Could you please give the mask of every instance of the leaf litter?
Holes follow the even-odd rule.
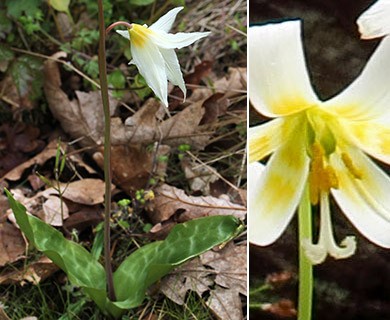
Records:
[[[245,242],[238,245],[231,243],[227,244],[222,250],[216,251],[210,251],[203,254],[198,258],[178,268],[170,275],[164,278],[161,283],[160,290],[169,298],[176,303],[182,305],[184,304],[188,291],[195,291],[201,298],[206,292],[208,296],[206,303],[210,308],[218,319],[225,320],[237,320],[244,319],[241,306],[242,302],[247,293],[246,243]]]
[[[171,226],[177,223],[205,216],[225,214],[245,219],[246,209],[244,205],[233,202],[227,192],[219,192],[218,196],[210,196],[215,184],[223,185],[224,191],[229,183],[234,186],[235,182],[224,180],[213,166],[206,164],[199,165],[194,159],[185,155],[171,167],[180,145],[190,145],[192,153],[196,155],[202,150],[206,155],[211,144],[218,142],[222,119],[230,117],[228,124],[235,126],[245,122],[246,103],[235,103],[245,99],[246,83],[246,68],[229,67],[227,72],[215,71],[216,63],[211,59],[200,60],[195,53],[200,49],[207,53],[211,41],[220,41],[212,49],[221,56],[222,49],[226,44],[224,32],[215,27],[215,14],[223,13],[227,18],[237,7],[245,7],[237,3],[234,7],[227,1],[222,1],[203,23],[214,31],[213,40],[207,41],[207,47],[195,48],[186,60],[193,65],[198,64],[193,72],[187,74],[188,94],[187,101],[183,104],[175,87],[170,93],[170,116],[166,117],[166,112],[159,102],[151,98],[142,103],[142,99],[135,100],[132,92],[132,102],[124,99],[120,102],[110,96],[112,132],[112,154],[113,182],[118,192],[134,197],[134,192],[147,187],[153,190],[154,198],[148,199],[144,212],[155,225],[151,232],[158,233],[158,229],[165,225]],[[75,174],[60,184],[52,182],[52,172],[47,170],[55,158],[58,141],[53,140],[39,153],[29,160],[23,158],[16,167],[0,179],[13,184],[27,176],[35,195],[25,189],[19,188],[11,190],[28,208],[31,213],[56,226],[62,227],[64,231],[75,228],[80,231],[101,221],[102,215],[103,183],[94,165],[86,164],[82,158],[77,156],[78,150],[71,147],[77,143],[88,155],[98,166],[102,167],[102,147],[103,133],[100,91],[66,91],[57,59],[67,59],[65,52],[58,52],[45,62],[43,69],[44,78],[43,88],[50,111],[72,141],[68,144],[64,138],[60,148],[67,151],[67,166]],[[245,295],[242,270],[246,275],[246,245],[230,243],[224,248],[195,259],[187,264],[194,269],[203,270],[203,276],[199,275],[198,294],[208,293],[207,303],[218,319],[243,319],[241,296]],[[28,264],[28,270],[18,270],[13,274],[0,274],[0,282],[8,280],[21,283],[32,282],[38,283],[47,277],[39,269],[50,269],[50,264],[40,260]],[[37,169],[52,183],[63,191],[62,202],[55,188],[46,185],[34,174]],[[183,177],[181,186],[169,180],[173,170],[181,171]],[[25,248],[24,239],[20,236],[21,250],[15,259],[24,258]],[[12,223],[12,215],[8,212],[4,223],[19,232]],[[187,284],[180,289],[183,294],[192,289],[193,283],[186,279]],[[193,16],[204,9],[198,8],[187,15]],[[18,94],[14,92],[15,106],[19,106]],[[158,185],[150,183],[151,179],[157,179]],[[35,137],[30,141],[37,142],[39,137]],[[141,105],[133,110],[133,104]],[[164,158],[170,161],[159,161]],[[33,106],[33,100],[28,106]]]

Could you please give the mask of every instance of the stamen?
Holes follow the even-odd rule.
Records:
[[[345,166],[353,176],[357,179],[361,180],[363,175],[362,173],[359,169],[355,167],[352,160],[347,153],[342,153],[341,156],[343,162]]]
[[[341,243],[339,247],[334,239],[332,228],[331,218],[329,206],[329,199],[327,193],[321,192],[321,207],[320,212],[321,216],[321,220],[319,240],[317,244],[312,243],[311,239],[306,239],[302,245],[309,260],[314,264],[319,264],[323,262],[328,254],[337,259],[342,259],[347,258],[354,254],[356,249],[356,241],[354,236],[347,236]]]
[[[320,143],[316,141],[311,147],[311,160],[309,176],[310,196],[310,200],[313,205],[318,204],[320,195],[323,192],[327,194],[331,188],[338,188],[338,180],[335,171],[331,166],[327,164],[327,160],[325,156],[325,152],[324,149]]]

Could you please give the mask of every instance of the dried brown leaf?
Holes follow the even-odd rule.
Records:
[[[0,320],[10,320],[10,319],[3,309],[1,303],[0,304]]]
[[[164,144],[175,147],[181,144],[187,144],[191,145],[193,149],[203,149],[207,144],[212,133],[206,131],[200,124],[205,111],[203,107],[203,100],[192,104],[182,111],[162,122],[158,120],[161,109],[161,104],[150,98],[140,110],[131,117],[127,118],[124,124],[117,118],[112,119],[112,141],[114,145],[119,144],[134,144],[134,143],[146,145],[156,141],[160,141]]]
[[[100,92],[99,91],[87,92],[76,91],[77,100],[70,100],[65,92],[61,88],[61,78],[58,63],[52,60],[47,60],[44,65],[44,90],[49,107],[54,117],[60,122],[63,129],[74,139],[81,139],[80,144],[84,146],[88,146],[96,144],[101,144],[103,135],[103,120],[104,118]],[[110,97],[110,104],[111,114],[113,114],[118,104],[116,100]],[[66,56],[65,52],[58,52],[51,57],[58,59]]]
[[[240,294],[246,295],[247,272],[246,267],[246,244],[237,246],[230,242],[227,246],[218,252],[209,251],[177,269],[162,280],[160,290],[169,298],[176,303],[181,305],[184,304],[187,292],[190,290],[196,292],[201,298],[205,292],[209,292],[209,297],[206,302],[218,319],[225,320],[239,320],[243,319],[242,304]]]
[[[165,145],[160,145],[157,150],[148,151],[144,146],[138,144],[124,145],[113,146],[111,152],[112,170],[113,182],[126,192],[137,190],[145,187],[147,184],[154,166],[155,161],[158,157],[169,154],[170,147]],[[163,177],[165,174],[167,163],[157,161],[154,175]],[[103,165],[103,150],[101,149],[92,156],[101,168]]]
[[[43,208],[42,213],[40,217],[43,221],[53,226],[62,226],[63,224],[63,220],[67,219],[69,216],[69,211],[67,205],[62,200],[62,206],[61,204],[61,200],[59,197],[53,196],[49,196],[47,200],[43,203]]]
[[[41,257],[39,260],[30,264],[24,268],[23,266],[21,270],[12,271],[8,271],[0,274],[0,285],[11,284],[19,284],[23,285],[27,282],[37,284],[44,280],[50,276],[59,269],[51,260],[46,257]]]
[[[225,98],[231,98],[246,92],[247,84],[247,68],[234,68],[229,68],[227,77],[220,78],[213,83],[218,93],[219,92],[225,92]]]
[[[182,222],[197,218],[214,215],[232,215],[244,220],[246,213],[246,208],[240,205],[233,203],[226,199],[209,196],[196,197],[186,195],[184,191],[169,185],[164,184],[155,189],[155,199],[149,208],[149,216],[153,223],[158,223],[167,220],[177,213],[181,213],[178,218],[179,222]]]
[[[99,179],[86,178],[84,179],[68,183],[69,184],[60,184],[60,188],[63,192],[63,198],[70,200],[76,203],[88,205],[92,205],[99,204],[104,202],[104,198],[105,188],[104,181]],[[43,196],[48,197],[51,195],[58,195],[58,191],[53,188],[47,188],[42,194]]]
[[[29,160],[21,164],[10,171],[2,178],[8,180],[15,181],[20,179],[24,171],[25,170],[30,167],[34,165],[41,165],[46,162],[49,158],[55,157],[57,148],[57,142],[55,141],[51,141],[42,152],[41,152]]]
[[[167,297],[179,305],[183,305],[185,302],[186,295],[189,290],[196,292],[201,296],[202,296],[204,292],[209,291],[211,286],[213,285],[213,281],[210,275],[210,270],[208,270],[201,264],[199,257],[178,268],[168,276],[162,279],[160,289]]]
[[[233,289],[243,295],[247,295],[247,254],[246,245],[234,245],[233,243],[229,243],[223,250],[215,252],[216,251],[209,251],[200,256],[203,264],[213,268],[217,274],[215,281],[215,283],[225,288]]]
[[[80,232],[86,228],[92,226],[96,226],[99,222],[103,221],[103,211],[101,207],[96,205],[97,206],[89,206],[81,205],[77,204],[77,211],[73,211],[69,218],[64,222],[64,227],[68,230],[76,229]]]
[[[2,222],[4,223],[0,223],[0,266],[4,266],[5,264],[13,262],[21,258],[25,250],[25,243],[20,231],[13,225],[7,222]]]
[[[184,172],[185,176],[189,183],[190,187],[192,191],[201,191],[205,195],[210,195],[210,184],[218,180],[220,178],[214,173],[214,169],[207,165],[198,166],[200,165],[193,160],[186,157],[183,157],[181,161],[181,166]]]
[[[216,287],[216,289],[211,291],[207,304],[219,320],[240,320],[244,319],[242,309],[242,303],[240,298],[238,294],[235,290],[231,290],[220,287]]]

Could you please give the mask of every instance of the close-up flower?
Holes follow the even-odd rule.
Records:
[[[249,92],[250,102],[256,111],[272,120],[249,129],[249,160],[248,179],[249,199],[248,238],[255,245],[266,246],[276,241],[292,219],[302,198],[305,189],[309,189],[311,205],[320,205],[319,241],[315,244],[311,238],[303,244],[306,254],[314,265],[323,262],[328,254],[337,259],[349,257],[355,252],[356,242],[353,236],[348,236],[338,245],[334,237],[329,200],[331,194],[341,210],[356,229],[371,242],[385,248],[390,248],[390,179],[371,158],[390,164],[390,83],[387,78],[390,65],[390,39],[384,38],[356,80],[339,94],[326,101],[321,101],[312,89],[303,51],[300,20],[249,27]],[[259,162],[269,156],[265,168]]]
[[[183,93],[185,100],[186,94],[186,89],[178,59],[174,50],[182,48],[189,45],[202,38],[207,36],[210,32],[200,32],[184,33],[180,32],[175,34],[168,33],[172,26],[178,13],[184,8],[178,7],[171,10],[150,26],[137,24],[133,23],[131,28],[127,30],[116,30],[121,35],[130,40],[132,59],[129,64],[135,64],[149,86],[165,106],[168,106],[167,92],[168,90],[168,80],[173,84],[179,86]]]
[[[358,19],[357,22],[362,39],[371,39],[385,36],[390,34],[390,0],[379,0],[376,2],[365,11],[364,11]]]

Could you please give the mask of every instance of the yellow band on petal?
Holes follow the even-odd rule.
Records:
[[[138,25],[140,24],[133,24],[132,28],[130,29],[129,30],[130,38],[132,45],[136,46],[140,48],[144,47],[146,42],[151,34],[153,33],[153,31],[144,26]]]

